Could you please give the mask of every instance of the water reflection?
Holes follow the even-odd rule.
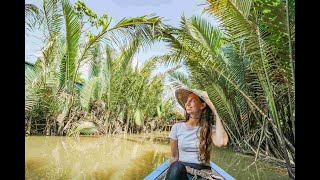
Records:
[[[25,163],[26,179],[104,179],[108,180],[121,179],[142,179],[158,166],[169,158],[170,148],[168,142],[165,138],[168,135],[158,135],[156,136],[135,135],[116,137],[81,137],[77,138],[61,137],[31,136],[26,138],[26,150]],[[234,153],[226,149],[213,149],[211,159],[215,163],[237,179],[287,179],[286,171],[281,171],[265,163],[260,162],[252,164],[254,158]]]
[[[156,167],[169,157],[169,149],[168,145],[154,144],[153,143],[139,142],[141,139],[137,138],[136,142],[131,141],[121,138],[102,137],[98,138],[84,137],[77,138],[59,137],[40,137],[35,136],[26,138],[26,157],[25,161],[26,167],[26,179],[113,179],[133,179],[142,179]]]
[[[242,179],[247,180],[251,179],[262,180],[289,179],[287,176],[287,172],[285,169],[281,169],[277,168],[270,164],[265,162],[258,161],[254,163],[254,157],[241,154],[233,152],[229,149],[225,149],[213,148],[211,155],[211,161],[212,161],[231,175],[237,179]]]

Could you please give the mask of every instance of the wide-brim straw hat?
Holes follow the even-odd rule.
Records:
[[[186,110],[185,108],[185,104],[187,101],[189,94],[193,93],[195,94],[204,101],[214,114],[216,115],[216,109],[212,102],[211,101],[209,97],[207,92],[205,91],[195,89],[191,89],[187,87],[180,87],[175,90],[175,96],[178,102],[183,109]]]

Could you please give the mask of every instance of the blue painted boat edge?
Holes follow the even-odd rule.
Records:
[[[168,168],[170,164],[169,159],[167,160],[162,164],[159,166],[151,173],[142,180],[153,180],[155,179],[163,173],[163,171],[167,169]]]
[[[210,165],[213,169],[227,180],[235,180],[235,178],[234,178],[218,166],[214,163],[211,161],[210,160]]]
[[[169,159],[167,160],[147,176],[142,180],[153,180],[157,178],[159,176],[168,168],[170,164]],[[234,178],[218,166],[214,163],[211,160],[210,162],[210,166],[219,174],[227,180],[235,180],[235,178]]]

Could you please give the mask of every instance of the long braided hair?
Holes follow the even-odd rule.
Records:
[[[199,153],[198,157],[200,162],[202,162],[202,164],[208,164],[210,160],[210,152],[212,145],[212,141],[211,136],[213,121],[214,115],[213,117],[212,111],[208,105],[206,105],[206,107],[202,110],[200,118],[200,123],[199,128],[197,132],[197,135],[200,140],[199,145]],[[186,121],[188,121],[190,117],[190,116],[187,112],[186,114]],[[203,103],[205,102],[200,98],[199,98],[202,104]],[[198,136],[198,132],[200,128],[200,137]]]

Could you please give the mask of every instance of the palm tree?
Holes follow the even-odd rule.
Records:
[[[144,123],[145,119],[157,117],[157,107],[161,106],[162,107],[170,106],[170,102],[164,101],[161,99],[164,88],[164,76],[175,69],[170,69],[167,73],[151,76],[152,72],[160,61],[159,57],[152,57],[139,67],[138,64],[135,68],[132,64],[134,57],[142,45],[141,40],[137,39],[120,48],[120,52],[109,46],[105,48],[105,59],[102,55],[100,60],[94,62],[99,62],[101,66],[99,66],[95,63],[91,65],[92,77],[88,80],[81,93],[81,104],[89,113],[92,102],[97,100],[101,100],[106,103],[106,115],[103,123],[106,128],[117,121],[120,121],[125,127],[124,131],[128,132],[129,128],[135,126],[141,127]],[[161,112],[169,114],[172,110],[168,108],[166,109],[163,108]]]
[[[110,45],[116,40],[118,40],[117,35],[122,35],[121,38],[125,40],[139,39],[144,43],[152,42],[154,36],[152,35],[158,34],[163,27],[161,23],[161,18],[154,15],[149,15],[132,18],[124,18],[113,26],[110,26],[111,21],[111,17],[107,16],[103,16],[105,21],[99,21],[101,30],[96,35],[89,33],[88,37],[82,38],[81,30],[84,26],[80,20],[79,15],[67,0],[52,0],[48,1],[43,1],[42,7],[38,8],[39,21],[38,21],[44,31],[47,46],[42,51],[42,57],[37,60],[36,64],[41,70],[44,77],[44,83],[47,79],[46,76],[53,72],[57,73],[59,78],[59,87],[55,95],[58,96],[63,93],[67,100],[62,114],[64,118],[62,118],[58,134],[62,134],[62,127],[64,122],[70,119],[70,113],[73,106],[74,108],[75,92],[75,80],[79,71],[79,67],[95,58],[93,49],[97,46],[96,45],[103,42]],[[33,101],[36,102],[38,98],[34,98]],[[50,68],[50,72],[46,71]]]
[[[250,45],[239,44],[238,36],[229,34],[225,29],[221,30],[200,17],[194,16],[187,20],[184,16],[181,19],[181,28],[172,30],[173,35],[166,34],[166,41],[171,45],[172,53],[163,57],[169,63],[183,63],[191,74],[189,77],[193,88],[198,88],[207,90],[215,104],[218,111],[222,118],[231,140],[233,146],[246,152],[252,152],[258,157],[265,157],[267,154],[269,158],[285,159],[290,170],[292,162],[288,158],[294,158],[294,148],[291,144],[289,137],[284,136],[283,131],[287,129],[289,114],[289,109],[291,102],[287,100],[292,94],[288,93],[288,87],[293,88],[286,82],[280,81],[275,77],[285,68],[278,64],[274,64],[275,58],[270,62],[263,55],[264,61],[259,61],[255,58],[263,54],[251,53],[246,49],[253,46],[252,41]],[[261,52],[267,52],[265,46],[258,46]],[[177,84],[184,84],[183,76],[179,76],[183,81]],[[256,43],[264,42],[258,38]],[[257,45],[252,48],[256,51]],[[263,63],[270,63],[273,65],[267,65]],[[288,150],[284,143],[290,147]],[[266,71],[268,66],[268,74]]]
[[[289,177],[294,177],[289,160],[293,158],[287,151],[287,146],[294,154],[294,148],[291,144],[295,142],[295,119],[294,115],[295,109],[295,94],[294,90],[295,86],[295,72],[294,68],[295,58],[295,51],[294,47],[295,41],[295,0],[277,1],[253,1],[249,0],[245,1],[221,0],[208,0],[208,5],[206,10],[219,18],[223,26],[222,26],[229,36],[230,42],[235,45],[238,52],[242,55],[251,59],[252,65],[256,68],[263,90],[271,123],[275,123],[277,128],[276,133],[278,130],[277,140],[282,149],[282,153],[287,163]],[[275,129],[275,126],[271,126]]]

